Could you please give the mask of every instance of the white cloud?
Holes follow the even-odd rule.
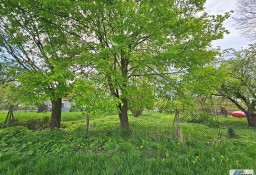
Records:
[[[235,0],[207,0],[205,5],[206,9],[209,14],[222,14],[229,11],[234,10],[235,10],[237,1]]]
[[[241,49],[242,47],[246,47],[249,43],[250,45],[250,41],[241,36],[241,35],[235,26],[235,22],[230,18],[224,22],[224,26],[228,29],[230,33],[225,35],[223,39],[215,41],[212,43],[214,47],[216,47],[220,46],[221,49],[233,48],[237,50]],[[214,15],[219,14],[223,14],[232,10],[234,11],[236,10],[237,0],[207,0],[205,5],[206,11],[210,14]]]

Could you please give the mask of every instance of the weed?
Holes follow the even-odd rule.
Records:
[[[227,132],[227,137],[230,138],[236,138],[237,136],[237,135],[233,127],[228,127]]]

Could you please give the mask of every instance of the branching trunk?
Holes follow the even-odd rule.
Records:
[[[119,107],[119,111],[120,127],[123,129],[127,129],[129,127],[128,118],[128,102],[127,98],[123,98],[122,101],[123,104],[119,104],[118,109]]]
[[[248,122],[248,126],[252,127],[256,127],[256,119],[255,108],[256,102],[254,101],[251,102],[244,97],[239,93],[240,94],[236,97],[240,99],[245,103],[248,108],[248,109],[245,108],[241,105],[240,105],[238,101],[231,97],[224,94],[219,91],[221,94],[222,95],[228,99],[234,104],[242,111],[246,114],[247,122]]]
[[[56,99],[51,101],[52,105],[51,123],[51,128],[60,128],[61,116],[61,115],[62,99],[60,98]]]

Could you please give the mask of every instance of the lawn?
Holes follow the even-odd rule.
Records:
[[[247,127],[246,120],[241,118],[219,117],[220,127],[220,134],[218,134],[218,129],[207,120],[200,123],[193,123],[182,120],[181,127],[185,140],[184,144],[169,138],[173,117],[171,114],[147,113],[138,118],[130,117],[130,129],[126,131],[120,130],[118,117],[114,115],[100,116],[91,117],[90,123],[89,136],[85,137],[85,117],[80,113],[63,113],[62,122],[62,128],[58,130],[45,129],[41,130],[30,130],[26,127],[22,126],[18,126],[0,129],[0,174],[10,175],[17,174],[68,174],[117,175],[146,174],[173,174],[182,175],[219,174],[223,175],[228,174],[230,169],[256,169],[256,163],[255,159],[256,155],[256,129]],[[49,113],[37,114],[39,113],[20,113],[15,116],[20,120],[25,121],[32,117],[38,119],[44,117],[49,116]],[[227,132],[229,126],[237,133],[237,137],[229,138]],[[6,114],[0,114],[0,123],[3,123]]]

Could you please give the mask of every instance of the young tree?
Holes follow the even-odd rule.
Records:
[[[230,59],[223,62],[221,69],[226,69],[229,71],[226,77],[224,82],[221,87],[217,89],[220,94],[228,99],[238,107],[241,111],[245,112],[248,123],[249,126],[256,127],[256,108],[255,110],[256,104],[256,65],[256,45],[254,44],[248,48],[240,51],[236,51],[232,49],[227,52]]]
[[[112,95],[121,100],[117,105],[121,128],[128,128],[128,106],[129,96],[131,93],[129,87],[131,83],[131,79],[135,74],[146,75],[146,74],[157,75],[173,72],[173,70],[183,70],[188,73],[191,67],[199,67],[214,58],[215,52],[209,49],[212,40],[220,39],[226,31],[222,26],[222,22],[230,15],[219,16],[210,16],[204,12],[203,13],[205,0],[193,1],[188,0],[172,1],[167,0],[155,1],[149,1],[145,0],[137,1],[125,1],[117,0],[113,1],[99,0],[89,0],[87,1],[78,1],[74,5],[77,10],[76,13],[69,15],[73,18],[77,18],[77,22],[73,27],[73,32],[82,37],[80,41],[85,47],[84,58],[95,64],[97,71],[104,75]]]

